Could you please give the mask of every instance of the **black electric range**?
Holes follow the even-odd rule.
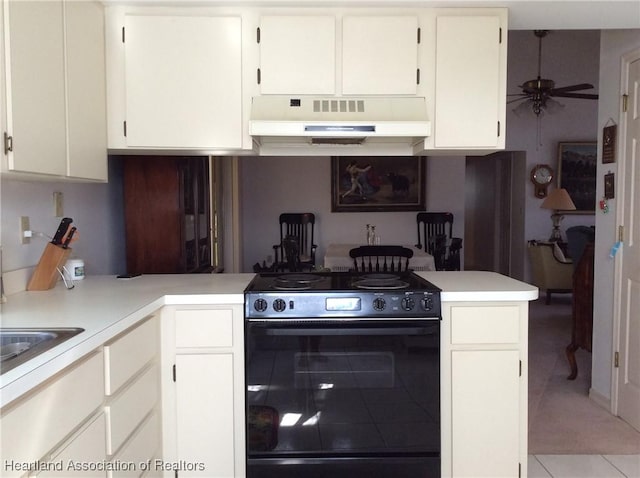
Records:
[[[309,273],[263,273],[256,275],[245,290],[245,315],[246,319],[285,320],[316,318],[372,319],[382,318],[428,318],[439,319],[441,315],[440,296],[441,290],[433,284],[412,272],[400,273],[314,272]]]

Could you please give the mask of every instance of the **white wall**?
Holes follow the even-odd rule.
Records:
[[[315,241],[318,247],[316,264],[321,265],[327,245],[332,242],[343,243],[362,243],[365,239],[365,224],[374,224],[383,244],[413,244],[417,241],[416,212],[389,212],[331,213],[330,157],[242,157],[242,219],[244,258],[244,271],[250,271],[256,262],[260,263],[273,253],[272,246],[279,242],[278,215],[284,212],[313,212],[316,216],[316,230]],[[426,177],[426,195],[427,211],[451,211],[455,216],[454,231],[457,235],[463,233],[464,221],[464,195],[460,193],[464,187],[464,158],[449,157],[445,158],[432,157],[427,159]]]
[[[617,239],[617,226],[616,217],[618,213],[617,199],[609,200],[609,213],[598,212],[596,216],[595,273],[595,291],[592,352],[592,391],[606,399],[610,399],[612,371],[614,290],[614,260],[609,257],[611,247]],[[602,32],[600,56],[600,92],[598,116],[598,132],[612,120],[619,125],[621,59],[622,55],[633,50],[640,48],[640,30],[613,30]],[[616,174],[616,181],[620,180],[617,175],[619,157],[615,163],[601,164],[601,133],[599,133],[597,184],[597,197],[601,198],[604,194],[603,176],[610,171]]]
[[[2,178],[0,205],[3,258],[2,271],[11,271],[36,265],[47,242],[44,238],[34,237],[28,245],[21,244],[18,230],[19,216],[29,216],[31,229],[53,236],[61,219],[54,216],[53,201],[53,191],[62,191],[64,196],[64,215],[74,219],[74,224],[78,229],[78,239],[73,245],[73,256],[84,259],[87,274],[113,274],[124,271],[124,241],[121,194],[119,190],[118,172],[111,168],[110,173],[112,180],[111,184],[92,184],[61,182],[20,181]]]

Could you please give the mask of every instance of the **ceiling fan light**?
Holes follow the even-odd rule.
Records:
[[[512,109],[512,112],[518,117],[524,117],[531,114],[533,101],[530,99],[525,100],[527,101],[522,101],[518,106]]]
[[[551,98],[547,98],[544,104],[544,108],[547,113],[550,114],[555,114],[563,110],[565,106],[559,102]]]

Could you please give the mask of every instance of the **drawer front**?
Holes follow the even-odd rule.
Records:
[[[121,469],[114,471],[110,471],[108,475],[111,478],[120,478],[139,477],[143,475],[151,473],[151,476],[156,476],[161,467],[154,459],[160,447],[160,433],[161,431],[158,414],[154,411],[147,419],[136,432],[132,438],[118,454],[114,459],[122,463],[131,463],[135,465],[128,469]],[[150,463],[150,469],[145,471],[146,466],[137,466],[143,463]]]
[[[106,408],[108,433],[107,448],[107,453],[112,454],[117,451],[136,427],[142,422],[144,418],[156,405],[159,392],[159,380],[157,367],[153,365],[145,373],[119,393]]]
[[[152,318],[111,342],[104,347],[105,357],[105,393],[112,396],[122,385],[139,371],[151,360],[156,356],[159,344],[156,318]]]
[[[520,322],[519,306],[454,306],[451,310],[451,344],[514,344],[519,342]]]
[[[233,344],[233,313],[232,309],[193,309],[189,310],[176,310],[176,347],[231,347]]]
[[[51,462],[57,466],[59,465],[60,469],[54,469],[37,474],[38,478],[60,478],[61,476],[78,477],[99,477],[104,478],[107,472],[103,470],[99,471],[90,469],[87,467],[96,463],[102,463],[106,455],[105,439],[106,433],[105,417],[104,412],[100,414],[67,443],[63,447],[52,454]]]
[[[10,469],[5,466],[6,461],[27,463],[40,459],[102,404],[103,400],[104,369],[102,352],[99,351],[55,377],[53,381],[31,396],[24,398],[24,402],[3,414],[0,424],[2,433],[0,450],[3,476],[21,476],[24,472]]]

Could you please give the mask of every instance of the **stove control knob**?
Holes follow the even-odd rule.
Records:
[[[254,305],[254,309],[258,312],[265,312],[267,309],[268,305],[266,300],[261,298],[255,300]]]
[[[424,297],[421,301],[422,306],[425,311],[430,311],[433,307],[433,300],[431,297],[427,296],[428,297]]]
[[[414,309],[415,305],[415,302],[413,298],[409,297],[406,297],[402,299],[401,304],[402,309],[406,311],[410,311]]]
[[[375,298],[373,302],[373,306],[374,310],[378,311],[382,311],[386,308],[386,303],[384,298],[378,297],[379,298]]]
[[[277,312],[282,312],[286,310],[286,302],[282,299],[275,299],[273,303],[273,309]]]

